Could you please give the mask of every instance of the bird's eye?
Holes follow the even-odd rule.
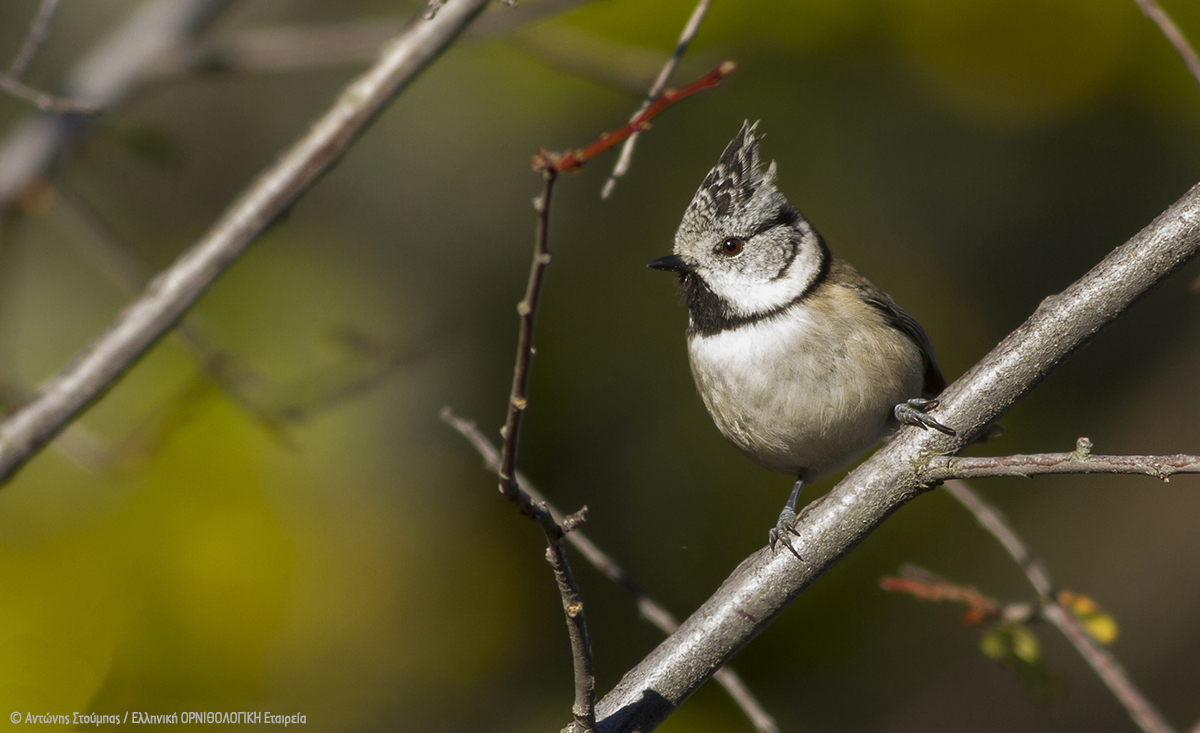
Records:
[[[721,251],[724,255],[732,257],[740,253],[744,246],[744,242],[741,238],[732,237],[725,240],[724,241],[721,246]]]

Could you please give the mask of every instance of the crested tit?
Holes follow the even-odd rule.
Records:
[[[831,255],[821,236],[775,186],[776,166],[760,167],[756,125],[745,123],[708,174],[685,213],[675,236],[673,254],[649,263],[652,268],[677,273],[689,315],[687,341],[690,364],[698,391],[721,434],[759,465],[797,478],[791,494],[768,538],[772,548],[780,541],[798,556],[787,534],[795,534],[795,505],[802,485],[842,466],[904,424],[955,433],[924,413],[934,408],[945,381],[925,330],[892,299],[847,263]]]

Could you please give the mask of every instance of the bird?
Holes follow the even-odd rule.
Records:
[[[799,559],[789,535],[796,535],[796,502],[803,486],[843,466],[905,424],[953,435],[955,431],[929,415],[946,383],[927,333],[895,300],[844,261],[832,255],[821,235],[777,188],[775,161],[764,169],[760,163],[758,123],[746,122],[724,151],[692,199],[675,234],[672,254],[650,261],[651,268],[676,274],[688,313],[687,347],[691,371],[700,396],[722,435],[757,464],[796,479],[791,493],[767,539],[773,551],[780,542]]]

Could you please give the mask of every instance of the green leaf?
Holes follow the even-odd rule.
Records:
[[[980,649],[987,656],[999,662],[1015,674],[1027,694],[1040,703],[1048,703],[1063,696],[1066,688],[1061,678],[1049,671],[1045,664],[1037,637],[1028,627],[1021,623],[1007,622],[993,625],[981,638]]]

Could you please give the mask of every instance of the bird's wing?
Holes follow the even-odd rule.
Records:
[[[849,264],[835,257],[831,265],[831,270],[837,270],[836,280],[853,289],[861,300],[879,311],[887,323],[910,338],[920,348],[925,368],[923,392],[927,396],[936,396],[946,387],[945,378],[936,358],[930,339],[918,322],[902,308],[885,292],[876,286]]]
[[[929,337],[917,321],[885,293],[879,292],[882,297],[872,296],[865,298],[865,302],[881,312],[889,324],[906,335],[918,346],[921,351],[925,367],[924,384],[924,392],[930,396],[937,396],[946,386],[945,378],[935,356]]]

